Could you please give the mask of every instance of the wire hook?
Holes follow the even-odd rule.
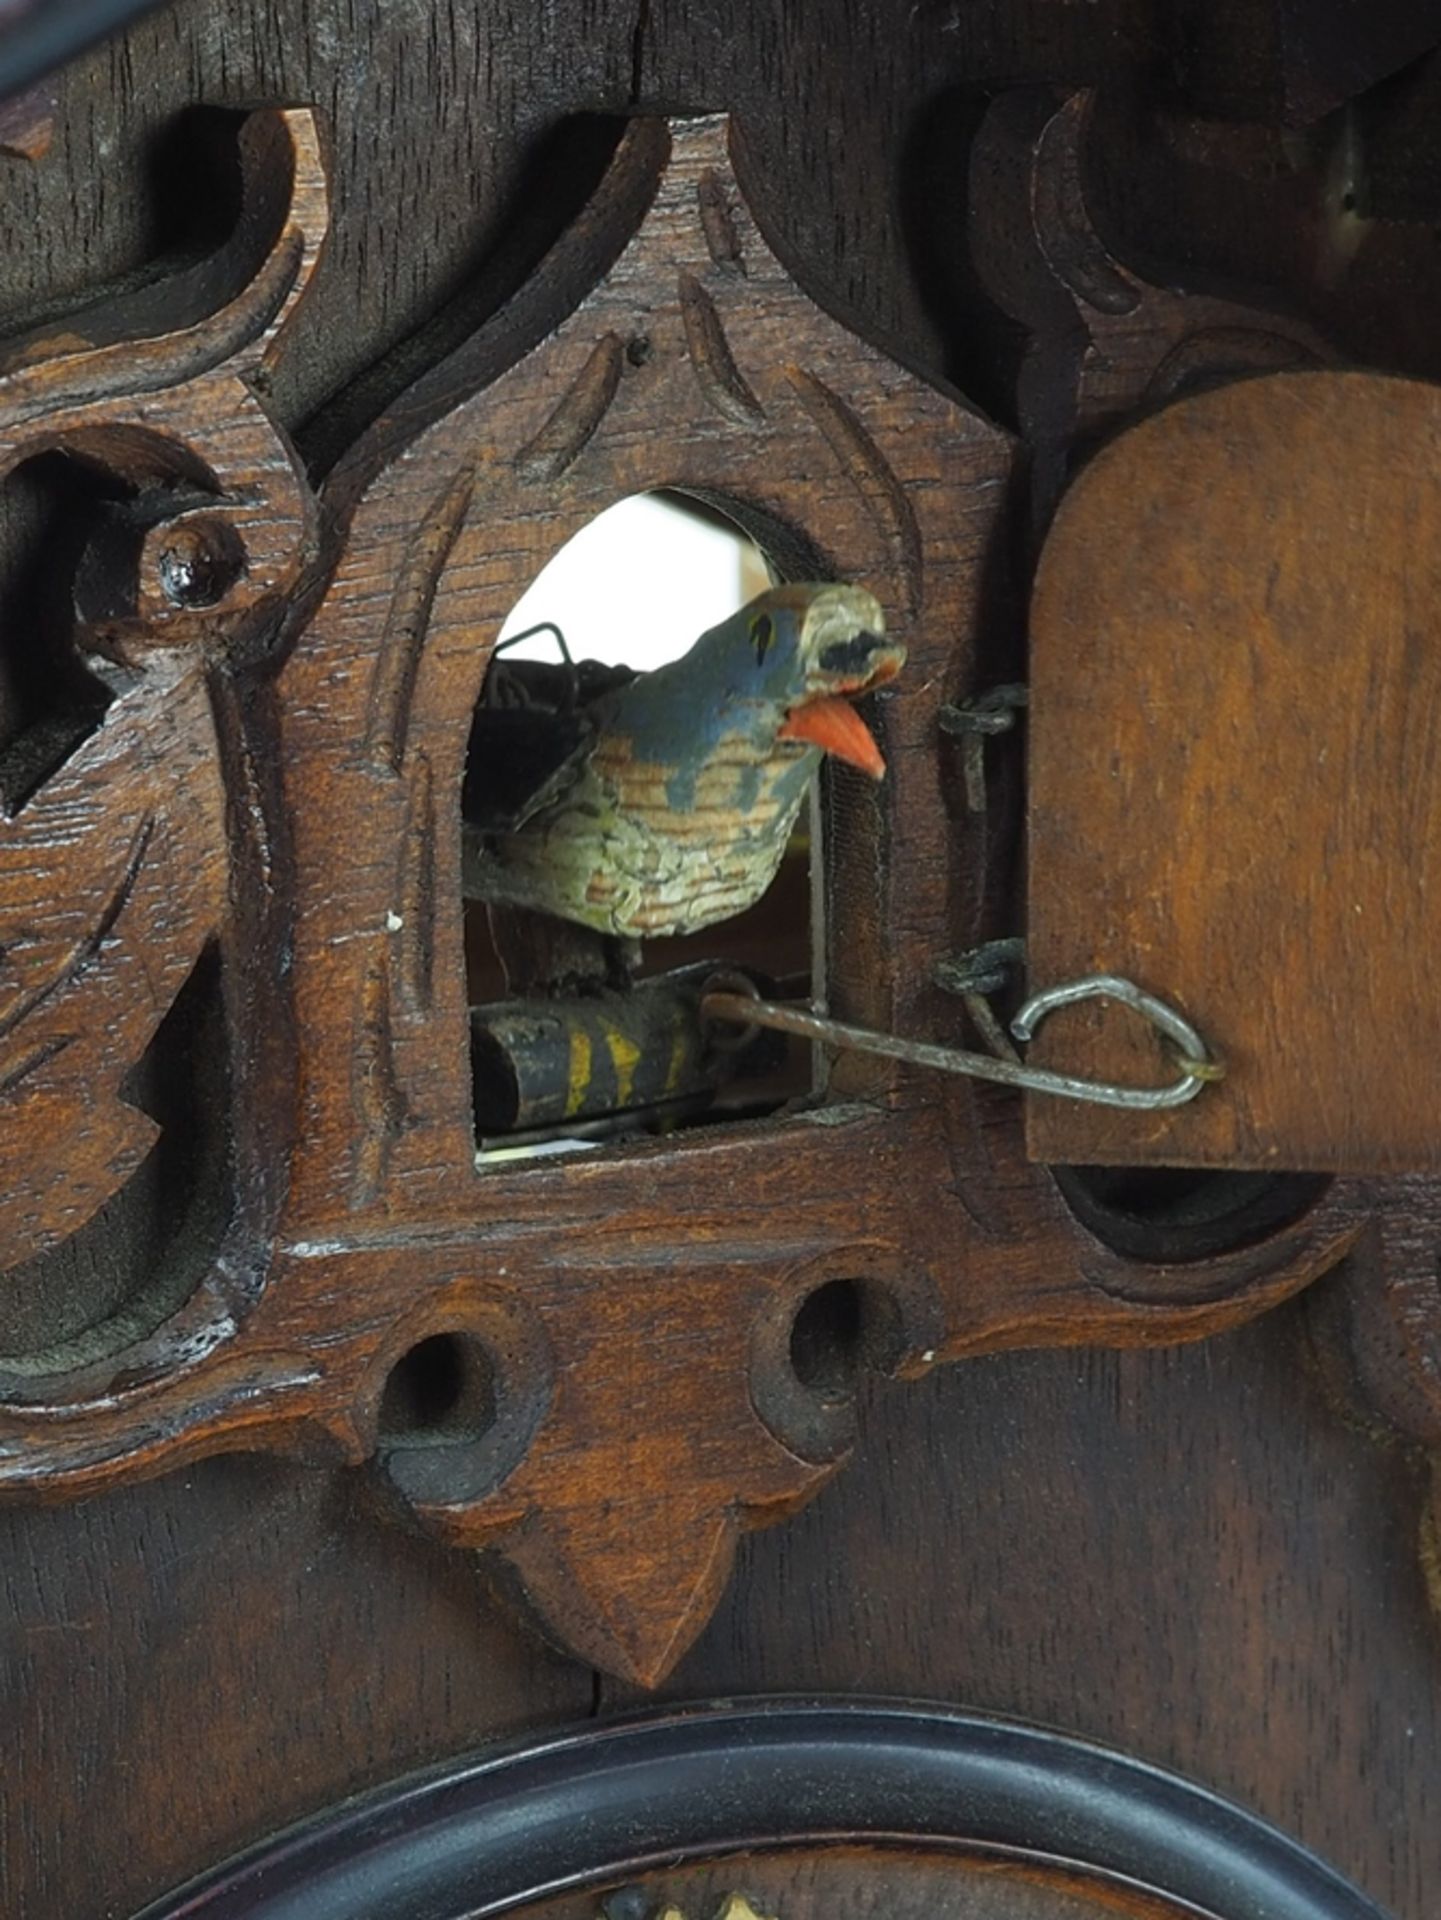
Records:
[[[1011,1031],[1023,1042],[1030,1039],[1044,1019],[1059,1008],[1092,999],[1110,999],[1134,1009],[1177,1049],[1181,1077],[1157,1088],[1127,1087],[1029,1067],[1022,1062],[872,1031],[830,1019],[827,1015],[793,1004],[765,1001],[756,988],[739,989],[733,976],[720,977],[702,994],[702,1017],[739,1025],[763,1026],[841,1048],[1050,1095],[1115,1108],[1143,1111],[1165,1110],[1186,1104],[1207,1084],[1223,1077],[1225,1067],[1212,1057],[1201,1034],[1174,1008],[1120,976],[1100,974],[1046,989],[1030,997],[1011,1022]]]
[[[1212,1056],[1200,1032],[1173,1007],[1120,975],[1098,974],[1039,991],[1025,1002],[1011,1021],[1011,1034],[1022,1043],[1030,1042],[1043,1020],[1060,1008],[1094,999],[1109,999],[1135,1010],[1171,1042],[1176,1052],[1182,1076],[1170,1086],[1152,1089],[1125,1088],[1027,1069],[1029,1073],[1066,1084],[1036,1089],[1095,1103],[1142,1110],[1161,1110],[1187,1103],[1206,1085],[1224,1078],[1225,1066]]]

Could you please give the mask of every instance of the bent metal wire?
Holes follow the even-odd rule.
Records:
[[[886,1057],[924,1068],[972,1077],[1056,1097],[1121,1109],[1156,1111],[1182,1106],[1225,1073],[1196,1028],[1171,1006],[1120,975],[1098,974],[1043,990],[1028,999],[1011,1022],[1011,1032],[1022,1042],[1029,1041],[1048,1016],[1060,1008],[1093,999],[1111,1000],[1134,1010],[1150,1023],[1175,1050],[1180,1073],[1176,1081],[1157,1087],[1130,1087],[1034,1068],[1007,1058],[903,1038],[840,1022],[813,1008],[764,1000],[755,989],[732,975],[718,975],[701,1000],[702,1017],[740,1026],[766,1027],[844,1049]]]

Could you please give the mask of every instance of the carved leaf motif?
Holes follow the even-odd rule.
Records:
[[[579,457],[603,419],[618,391],[624,359],[620,337],[612,333],[602,336],[558,405],[537,433],[514,457],[517,471],[532,481],[556,481]]]
[[[714,301],[694,274],[686,272],[679,277],[679,299],[691,365],[707,399],[719,414],[738,425],[752,427],[765,424],[765,410],[737,366]]]
[[[222,804],[211,721],[202,683],[194,672],[170,677],[165,704],[147,713],[146,729],[131,728],[131,701],[117,701],[100,732],[44,787],[17,821],[0,825],[0,1266],[11,1266],[73,1232],[130,1177],[152,1144],[156,1126],[122,1097],[122,1075],[140,1056],[220,920],[224,888]],[[153,755],[165,765],[164,785],[155,780]]]
[[[843,399],[809,370],[795,366],[787,371],[799,399],[826,439],[841,466],[894,551],[905,588],[907,611],[914,616],[920,612],[923,585],[922,540],[916,513],[899,478],[869,432]]]
[[[60,448],[158,493],[176,487],[181,509],[141,531],[129,566],[119,566],[96,618],[104,651],[124,651],[127,641],[225,640],[257,628],[296,579],[314,533],[314,503],[295,454],[261,402],[254,387],[311,280],[328,225],[328,201],[314,116],[298,110],[254,113],[240,134],[244,208],[232,239],[212,258],[67,319],[62,331],[40,330],[8,346],[0,365],[0,474],[10,471],[37,450]],[[194,571],[175,567],[178,548],[192,548],[200,534],[222,543],[228,564],[200,595],[188,593]]]
[[[71,639],[80,651],[128,666],[105,716],[0,828],[0,1270],[32,1256],[75,1231],[130,1178],[154,1142],[156,1124],[127,1101],[123,1084],[227,913],[227,838],[221,756],[207,662],[259,634],[296,578],[310,539],[314,507],[292,452],[250,385],[309,281],[326,227],[326,197],[314,122],[302,113],[252,115],[240,137],[245,208],[233,238],[213,259],[111,300],[8,347],[0,377],[0,477],[41,448],[70,450],[173,508],[124,523],[125,548],[83,571],[85,611]]]

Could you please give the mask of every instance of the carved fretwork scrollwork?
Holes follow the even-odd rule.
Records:
[[[32,342],[0,397],[24,416],[29,441],[119,460],[144,511],[107,529],[82,599],[85,644],[130,679],[97,733],[45,786],[11,830],[71,791],[94,850],[56,874],[57,931],[19,991],[70,978],[31,1009],[31,1052],[69,1034],[68,991],[111,994],[80,1112],[69,1047],[36,1058],[0,1131],[0,1159],[20,1189],[41,1165],[124,1165],[125,1153],[77,1154],[171,988],[155,962],[225,929],[241,1186],[253,1209],[243,1249],[228,1241],[195,1303],[92,1375],[49,1381],[46,1406],[0,1406],[0,1486],[81,1491],[229,1447],[372,1465],[384,1498],[455,1545],[499,1551],[556,1632],[591,1661],[647,1684],[666,1673],[710,1615],[742,1530],[785,1518],[837,1471],[851,1438],[853,1374],[868,1364],[910,1378],[943,1360],[1034,1344],[1170,1342],[1217,1332],[1288,1297],[1342,1257],[1361,1221],[1340,1190],[1308,1192],[1286,1216],[1182,1265],[1115,1248],[1077,1221],[1050,1174],[1025,1162],[1020,1111],[1003,1091],[935,1083],[892,1064],[835,1060],[806,1110],[553,1160],[476,1168],[462,939],[460,794],[471,719],[502,622],[523,588],[569,536],[621,495],[668,487],[723,507],[787,570],[863,582],[910,659],[873,714],[890,771],[882,788],[843,772],[827,789],[822,935],[829,1003],[855,1022],[960,1039],[962,1014],[932,976],[956,946],[1012,931],[983,822],[957,803],[937,715],[982,685],[981,638],[1014,615],[995,584],[1012,527],[1015,444],[1005,432],[861,339],[804,292],[768,242],[742,149],[723,121],[632,123],[594,200],[513,302],[383,414],[335,470],[323,497],[319,557],[300,582],[311,522],[304,484],[256,394],[322,227],[322,181],[303,115],[254,122],[252,148],[289,195],[257,196],[231,262],[249,292],[217,301],[187,281],[192,317],[159,346],[133,316],[127,338]],[[272,680],[247,664],[289,601],[288,653]],[[801,1364],[797,1335],[835,1308],[826,1366]],[[91,1199],[58,1204],[29,1231],[55,1234]],[[50,1147],[37,1154],[26,1115],[44,1098]]]
[[[1017,377],[1017,406],[1023,437],[1035,449],[1034,512],[1039,526],[1048,520],[1075,459],[1138,408],[1159,405],[1195,385],[1268,370],[1328,364],[1335,356],[1326,341],[1298,316],[1226,297],[1154,284],[1115,256],[1096,227],[1086,192],[1086,139],[1094,102],[1089,90],[1074,91],[1057,106],[1053,96],[1038,90],[1004,95],[987,111],[972,157],[969,224],[980,274],[999,305],[1031,334]]]
[[[129,1179],[152,1146],[157,1127],[126,1098],[123,1084],[208,942],[226,925],[231,885],[223,762],[249,757],[232,698],[219,683],[229,664],[275,625],[312,542],[313,504],[301,470],[259,398],[269,357],[312,272],[327,218],[314,123],[307,113],[258,113],[241,132],[245,212],[233,238],[218,256],[13,343],[0,358],[0,478],[41,454],[60,453],[105,475],[111,495],[76,573],[71,649],[111,695],[101,718],[48,773],[25,772],[55,755],[41,728],[12,736],[4,757],[17,772],[0,830],[0,1269],[33,1257],[70,1236]]]

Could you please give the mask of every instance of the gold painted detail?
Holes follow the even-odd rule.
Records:
[[[598,1920],[690,1920],[685,1910],[673,1902],[663,1902],[654,1908],[648,1905],[644,1887],[628,1887],[616,1891],[603,1899],[598,1912]],[[776,1920],[775,1916],[756,1906],[744,1894],[733,1892],[724,1896],[715,1910],[711,1920]]]
[[[584,1107],[592,1076],[592,1051],[590,1037],[582,1027],[576,1026],[571,1029],[566,1114],[567,1118],[575,1116]]]
[[[607,1027],[605,1036],[615,1073],[617,1106],[624,1108],[631,1104],[635,1069],[642,1057],[640,1048],[617,1028]]]

